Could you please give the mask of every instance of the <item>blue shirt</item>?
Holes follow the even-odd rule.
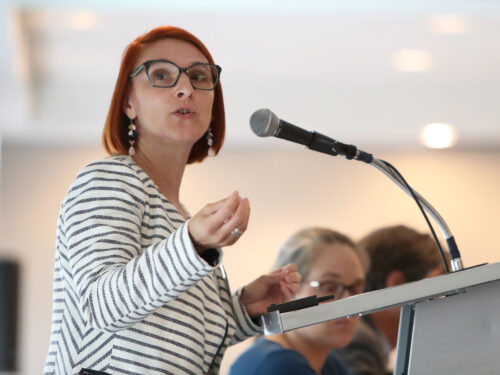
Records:
[[[286,349],[279,344],[261,337],[249,348],[242,354],[237,359],[233,364],[230,369],[229,375],[316,375],[315,372],[308,363],[305,357],[295,350]],[[352,375],[345,366],[334,356],[330,354],[327,359],[321,371],[321,375]]]

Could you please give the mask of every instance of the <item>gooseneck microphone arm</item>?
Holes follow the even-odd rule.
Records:
[[[392,169],[383,161],[374,157],[370,164],[384,174],[409,195],[415,198],[422,205],[425,210],[434,220],[438,225],[447,243],[450,254],[450,262],[453,272],[463,269],[463,264],[459,250],[453,235],[445,221],[435,208],[423,197],[416,191],[405,183],[400,176],[394,173]]]
[[[423,209],[437,222],[446,241],[449,249],[452,271],[458,271],[464,268],[461,257],[453,235],[445,221],[433,206],[417,192],[409,186],[397,170],[388,163],[382,160],[375,158],[372,154],[359,150],[353,145],[349,145],[339,142],[320,133],[308,131],[278,118],[273,112],[268,109],[261,109],[254,112],[250,119],[251,130],[257,135],[261,137],[273,136],[301,144],[313,150],[334,156],[340,155],[350,160],[359,160],[371,165],[383,173],[399,186],[401,189],[414,198],[418,206],[421,208],[425,218],[427,218]],[[431,224],[427,221],[443,258],[446,270],[448,271],[448,267],[440,246],[439,242],[436,238]]]

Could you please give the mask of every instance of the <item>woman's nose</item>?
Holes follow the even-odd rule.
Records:
[[[182,72],[177,83],[175,87],[176,90],[175,93],[178,98],[188,98],[192,96],[194,89],[187,74],[184,74]]]

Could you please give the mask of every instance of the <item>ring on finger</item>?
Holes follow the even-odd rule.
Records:
[[[233,229],[230,233],[232,235],[237,238],[241,236],[243,233],[243,231],[238,228]]]

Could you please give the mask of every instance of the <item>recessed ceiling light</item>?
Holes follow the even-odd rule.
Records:
[[[458,14],[437,14],[429,17],[428,24],[429,30],[434,33],[439,34],[459,35],[467,33],[470,29],[470,25],[466,17]]]
[[[428,147],[437,149],[446,148],[450,147],[454,145],[456,141],[456,133],[453,126],[448,124],[442,123],[432,123],[427,125],[422,129],[421,134],[421,140],[424,145]]]
[[[433,66],[431,53],[424,49],[401,49],[394,52],[391,57],[391,62],[394,68],[399,71],[404,72],[425,72],[431,70],[432,66]]]

